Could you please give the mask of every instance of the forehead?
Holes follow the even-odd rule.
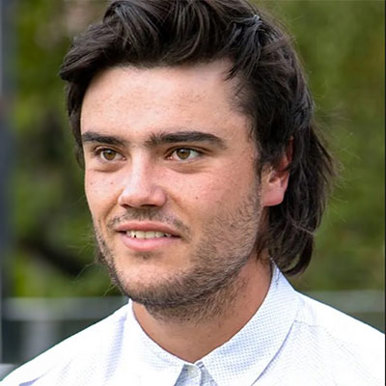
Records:
[[[200,128],[200,130],[221,130],[229,134],[240,135],[240,131],[245,132],[249,120],[237,107],[235,93],[238,83],[236,79],[226,79],[230,64],[226,61],[216,61],[214,62],[187,66],[142,68],[127,66],[113,67],[102,72],[93,79],[86,92],[83,102],[81,113],[81,131],[93,130],[104,131],[118,130],[139,135],[146,135],[147,131],[161,129],[165,131],[169,128]]]

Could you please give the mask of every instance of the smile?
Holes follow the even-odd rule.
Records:
[[[173,237],[171,234],[157,231],[148,231],[132,230],[128,230],[130,231],[126,231],[126,235],[131,238],[142,239],[150,239],[165,238],[169,238]]]
[[[146,231],[142,230],[127,230],[123,231],[120,231],[122,241],[125,246],[131,250],[137,252],[149,252],[174,245],[179,242],[181,238],[170,233],[163,232],[158,230],[150,230]]]

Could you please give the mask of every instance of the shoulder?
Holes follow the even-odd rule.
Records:
[[[100,366],[100,362],[104,360],[108,363],[108,359],[119,349],[119,344],[121,340],[128,307],[129,306],[125,305],[110,316],[63,341],[34,359],[18,368],[2,381],[1,385],[7,386],[16,385],[24,385],[36,384],[47,385],[56,377],[65,378],[64,374],[70,371],[75,375],[79,370],[81,375],[87,373],[91,367],[96,367]],[[76,367],[78,371],[74,370]]]
[[[304,295],[300,295],[301,305],[294,324],[295,336],[305,340],[321,364],[326,364],[330,371],[335,373],[337,378],[348,379],[353,376],[365,379],[374,379],[374,383],[383,378],[384,366],[384,351],[385,345],[384,334],[373,328],[331,307],[321,303]]]
[[[310,327],[314,327],[326,333],[343,344],[347,343],[356,346],[374,348],[374,346],[381,346],[384,342],[382,333],[374,328],[332,307],[304,295],[300,294],[302,306],[296,318],[297,322],[302,323]]]

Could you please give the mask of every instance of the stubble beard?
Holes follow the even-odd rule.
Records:
[[[206,236],[201,239],[197,247],[186,257],[191,263],[191,269],[176,273],[174,277],[140,288],[135,288],[125,281],[124,273],[116,267],[114,253],[94,223],[95,233],[99,250],[96,256],[107,268],[113,281],[123,293],[135,302],[142,304],[156,319],[184,322],[200,322],[211,318],[225,315],[246,284],[240,273],[249,260],[257,257],[256,251],[259,238],[259,225],[261,217],[261,211],[259,195],[255,194],[246,197],[234,213],[226,213],[213,218],[202,233]],[[151,254],[138,254],[143,259],[152,258]],[[156,213],[147,217],[156,218],[162,221],[162,217]],[[130,214],[131,218],[140,216]]]

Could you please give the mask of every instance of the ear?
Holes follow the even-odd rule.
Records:
[[[261,203],[263,207],[275,206],[281,204],[284,198],[285,193],[288,186],[289,176],[289,172],[287,169],[292,159],[292,139],[291,139],[284,154],[276,167],[269,166],[263,169],[261,179],[262,188],[261,195]]]

